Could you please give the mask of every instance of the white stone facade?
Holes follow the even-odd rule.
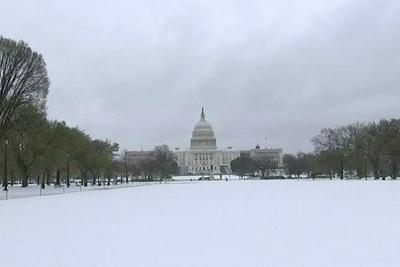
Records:
[[[211,174],[230,173],[230,162],[234,159],[238,158],[241,152],[236,150],[227,150],[223,151],[219,150],[212,150],[212,151],[204,149],[205,150],[198,150],[194,151],[190,150],[184,151],[174,151],[177,156],[177,162],[180,169],[180,174],[184,175],[187,174]]]
[[[132,165],[136,165],[140,164],[140,162],[149,160],[150,158],[151,151],[130,151],[126,153],[126,160],[127,164]]]
[[[230,172],[230,161],[240,156],[240,151],[228,150],[218,150],[217,148],[216,139],[211,124],[206,121],[205,116],[204,109],[202,110],[200,121],[195,125],[190,142],[190,149],[185,151],[175,151],[177,158],[177,162],[180,169],[180,174],[199,174],[210,175]]]
[[[177,155],[177,163],[179,167],[179,175],[186,175],[190,174],[199,175],[212,175],[227,174],[231,173],[231,169],[230,165],[231,161],[241,156],[241,153],[246,153],[252,158],[256,159],[262,157],[267,157],[271,158],[277,162],[278,166],[282,166],[282,149],[262,149],[258,146],[254,149],[242,151],[229,148],[224,150],[218,150],[215,136],[211,124],[205,120],[205,116],[204,109],[202,109],[200,120],[196,124],[192,133],[192,137],[190,141],[190,149],[181,151],[177,149],[173,152]],[[136,164],[142,160],[148,159],[151,151],[133,151],[128,153],[128,162],[131,163]]]
[[[206,121],[205,116],[204,109],[202,109],[200,121],[195,125],[190,143],[190,149],[185,151],[175,151],[177,158],[177,162],[180,169],[180,174],[185,175],[185,174],[208,175],[230,173],[231,171],[230,165],[231,161],[239,157],[242,152],[247,153],[253,158],[268,156],[277,162],[280,167],[282,164],[282,149],[262,149],[258,146],[254,149],[244,151],[228,149],[224,150],[218,150],[217,148],[216,139],[211,124]]]
[[[262,149],[257,145],[255,149],[252,149],[246,152],[249,154],[250,158],[257,160],[257,159],[268,158],[271,160],[276,162],[279,167],[283,167],[283,150],[280,148],[276,149],[272,148],[266,148]]]

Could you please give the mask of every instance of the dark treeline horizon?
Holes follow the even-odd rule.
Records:
[[[358,122],[334,128],[323,128],[320,133],[312,138],[311,141],[314,147],[314,151],[310,152],[299,152],[296,154],[284,154],[284,164],[289,176],[305,174],[309,177],[314,177],[327,175],[331,178],[336,176],[342,179],[354,177],[361,178],[365,178],[372,176],[376,179],[390,177],[395,180],[399,175],[400,163],[400,119],[393,118],[391,119],[382,119],[378,121],[364,122],[365,123]]]
[[[134,175],[128,167],[124,158],[124,153],[119,154],[120,148],[118,144],[109,140],[96,139],[91,137],[78,127],[70,127],[64,121],[48,120],[46,106],[50,83],[45,62],[41,54],[31,50],[27,43],[0,37],[0,175],[4,189],[8,191],[8,185],[19,183],[26,188],[30,182],[36,183],[43,188],[51,184],[58,185],[65,184],[68,188],[71,183],[70,179],[79,177],[80,185],[87,186],[89,181],[93,185],[111,184],[111,180],[115,183],[124,181],[128,184],[130,175]],[[156,173],[165,178],[176,171],[176,164],[173,160],[172,153],[167,146],[156,146],[149,162],[139,168],[150,179]]]

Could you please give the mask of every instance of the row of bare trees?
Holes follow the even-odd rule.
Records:
[[[400,119],[392,119],[390,120],[382,120],[378,122],[362,123],[355,123],[345,126],[334,128],[328,128],[322,129],[319,135],[315,136],[312,140],[314,147],[314,153],[300,153],[296,155],[292,155],[288,154],[284,156],[284,164],[289,175],[288,176],[306,174],[311,177],[321,176],[338,177],[342,179],[346,177],[355,177],[360,178],[372,176],[376,179],[380,178],[384,179],[389,176],[394,179],[398,178],[400,163]]]
[[[128,152],[126,151],[123,152],[121,162],[123,165],[123,170],[126,181],[129,181],[129,177],[135,177],[135,179],[154,180],[152,179],[158,178],[161,180],[166,180],[171,176],[176,174],[178,170],[176,155],[171,151],[167,145],[156,146],[148,155],[147,158],[135,163],[130,163],[128,160]]]
[[[240,157],[235,159],[231,161],[230,165],[233,173],[241,177],[247,175],[252,176],[256,176],[258,173],[261,178],[266,178],[279,167],[277,162],[275,161],[273,157],[265,156],[253,158],[247,153],[241,153]]]
[[[46,118],[46,102],[50,84],[44,59],[40,54],[34,51],[23,41],[18,42],[0,36],[0,168],[3,188],[7,190],[8,184],[13,185],[18,182],[24,187],[28,186],[29,181],[35,181],[43,187],[52,183],[59,185],[64,181],[69,187],[71,177],[80,177],[81,182],[85,185],[90,177],[95,185],[100,177],[110,177],[116,174],[120,165],[116,158],[116,153],[118,149],[118,144],[100,140],[93,140],[79,128],[70,128],[64,122],[50,121]]]
[[[91,179],[93,183],[100,182],[99,178],[102,177],[112,178],[118,171],[119,165],[117,160],[118,144],[112,143],[108,140],[92,139],[80,129],[68,127],[64,122],[52,121],[48,121],[43,113],[39,111],[33,106],[24,106],[18,110],[8,132],[7,139],[7,143],[4,142],[0,149],[0,158],[8,160],[6,161],[0,160],[0,168],[3,172],[7,168],[7,175],[2,176],[2,180],[3,187],[7,188],[8,184],[13,185],[16,183],[21,183],[22,187],[26,187],[30,181],[40,184],[42,188],[53,183],[57,185],[64,183],[69,187],[71,177],[79,177],[83,185],[87,185],[88,180]]]

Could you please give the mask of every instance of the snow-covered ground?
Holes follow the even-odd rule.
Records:
[[[89,184],[87,187],[77,185],[76,183],[71,183],[71,186],[68,188],[64,185],[56,187],[54,185],[46,186],[43,190],[39,185],[33,184],[29,184],[29,186],[23,189],[20,184],[9,186],[7,192],[3,191],[0,187],[0,200],[31,197],[35,197],[51,195],[67,193],[72,193],[86,191],[107,190],[112,189],[116,189],[128,187],[146,186],[155,184],[159,184],[159,181],[154,181],[152,182],[141,182],[120,183],[116,185],[112,183],[110,186],[104,184],[100,186],[94,186]],[[168,180],[167,183],[177,183],[194,182],[198,181],[201,176],[197,175],[198,176],[175,176],[172,180]],[[238,180],[240,177],[233,175],[223,175],[222,179],[228,178],[230,180]],[[221,176],[215,176],[215,180],[220,180]]]
[[[114,185],[106,186],[108,185],[97,186],[89,185],[86,187],[73,184],[68,188],[64,185],[56,187],[54,185],[46,186],[44,190],[38,185],[34,184],[30,184],[27,188],[22,188],[21,185],[8,186],[8,191],[6,192],[2,190],[3,188],[0,189],[0,200],[12,199],[19,198],[35,197],[53,195],[68,193],[84,192],[89,191],[103,190],[116,189],[130,187],[144,186],[148,185],[157,184],[160,182],[132,182],[127,184],[125,183]]]
[[[45,267],[80,266],[233,266],[352,266],[400,266],[400,183],[396,181],[324,181],[298,180],[261,181],[220,181],[179,184],[162,184],[113,190],[107,190],[0,201],[0,266],[37,266]]]

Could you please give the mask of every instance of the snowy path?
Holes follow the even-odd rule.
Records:
[[[396,181],[255,181],[209,182],[190,184],[171,184],[50,196],[39,198],[31,198],[0,201],[0,250],[1,266],[13,267],[32,266],[50,267],[57,266],[186,266],[308,266],[341,266],[400,266],[400,183]]]

